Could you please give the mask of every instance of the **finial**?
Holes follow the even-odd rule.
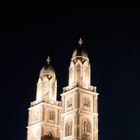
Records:
[[[83,43],[81,36],[78,42],[80,46],[83,44]]]
[[[50,57],[48,56],[47,60],[46,60],[49,65],[50,62]]]

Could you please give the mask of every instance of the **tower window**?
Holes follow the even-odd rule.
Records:
[[[89,98],[85,98],[84,101],[84,107],[90,107],[90,102]]]
[[[88,120],[84,120],[82,124],[82,131],[85,133],[89,133],[90,131],[90,124]]]
[[[54,121],[55,117],[55,116],[54,112],[50,112],[49,115],[49,120]]]
[[[72,98],[70,98],[67,102],[67,106],[68,108],[72,107]]]
[[[71,136],[72,134],[72,122],[70,121],[66,123],[65,126],[65,136]]]

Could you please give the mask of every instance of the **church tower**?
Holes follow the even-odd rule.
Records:
[[[61,123],[62,127],[61,128],[61,140],[65,140],[69,139],[74,140],[98,140],[98,122],[97,101],[98,97],[97,99],[98,94],[96,91],[96,87],[92,86],[91,87],[90,78],[90,72],[91,72],[90,68],[90,64],[89,60],[88,55],[83,45],[82,38],[81,40],[80,38],[78,47],[73,52],[69,68],[69,79],[68,86],[63,88],[63,93],[61,94],[62,98],[62,104]]]
[[[57,92],[57,82],[55,72],[53,68],[50,63],[50,59],[48,56],[47,62],[43,68],[41,69],[38,81],[37,86],[36,100],[33,102],[31,102],[31,105],[29,109],[29,115],[27,136],[27,140],[41,140],[54,139],[54,140],[59,138],[59,115],[61,107],[60,106],[60,102],[56,100]]]
[[[50,62],[50,58],[48,56],[46,63],[41,70],[39,76],[37,84],[36,96],[36,100],[31,103],[29,110],[29,117],[27,131],[27,140],[98,140],[98,94],[96,91],[96,87],[91,85],[91,74],[90,63],[89,58],[84,45],[81,38],[77,47],[74,51],[71,59],[69,69],[69,73],[68,86],[64,87],[61,96],[61,101],[57,101],[57,81],[55,71]]]

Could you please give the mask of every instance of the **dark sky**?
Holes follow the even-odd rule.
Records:
[[[0,16],[0,78],[1,76],[0,85],[0,100],[1,111],[0,115],[1,125],[0,130],[1,134],[0,139],[5,140],[26,140],[26,129],[28,117],[28,107],[30,106],[30,102],[34,100],[36,95],[36,85],[41,67],[42,67],[48,55],[51,57],[52,64],[55,69],[58,82],[58,95],[62,94],[62,88],[67,85],[68,77],[68,69],[72,53],[76,47],[80,36],[83,37],[84,45],[88,53],[91,64],[92,76],[92,84],[97,86],[97,91],[100,93],[99,98],[99,140],[129,140],[140,139],[140,134],[139,130],[140,122],[140,55],[140,17],[138,14],[138,8],[132,5],[125,8],[113,8],[108,5],[103,7],[97,8],[92,7],[88,8],[67,8],[60,12],[59,9],[53,8],[48,10],[47,8],[16,8],[6,11],[6,13]]]

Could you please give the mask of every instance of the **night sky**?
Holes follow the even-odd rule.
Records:
[[[99,140],[140,140],[140,56],[140,17],[138,14],[138,9],[132,5],[125,8],[114,8],[107,6],[96,8],[92,7],[88,8],[66,8],[61,12],[55,8],[50,9],[44,8],[16,8],[10,11],[6,11],[6,13],[0,16],[0,100],[0,109],[1,107],[0,116],[1,125],[0,128],[0,140],[26,140],[26,128],[28,120],[28,107],[30,106],[30,102],[35,100],[36,92],[36,85],[41,67],[43,66],[48,55],[50,56],[52,65],[55,69],[58,82],[58,99],[60,99],[59,95],[62,93],[62,88],[68,84],[68,69],[72,53],[77,46],[79,38],[83,37],[84,46],[88,53],[91,65],[92,85],[97,85],[97,91],[100,93],[99,98]]]

